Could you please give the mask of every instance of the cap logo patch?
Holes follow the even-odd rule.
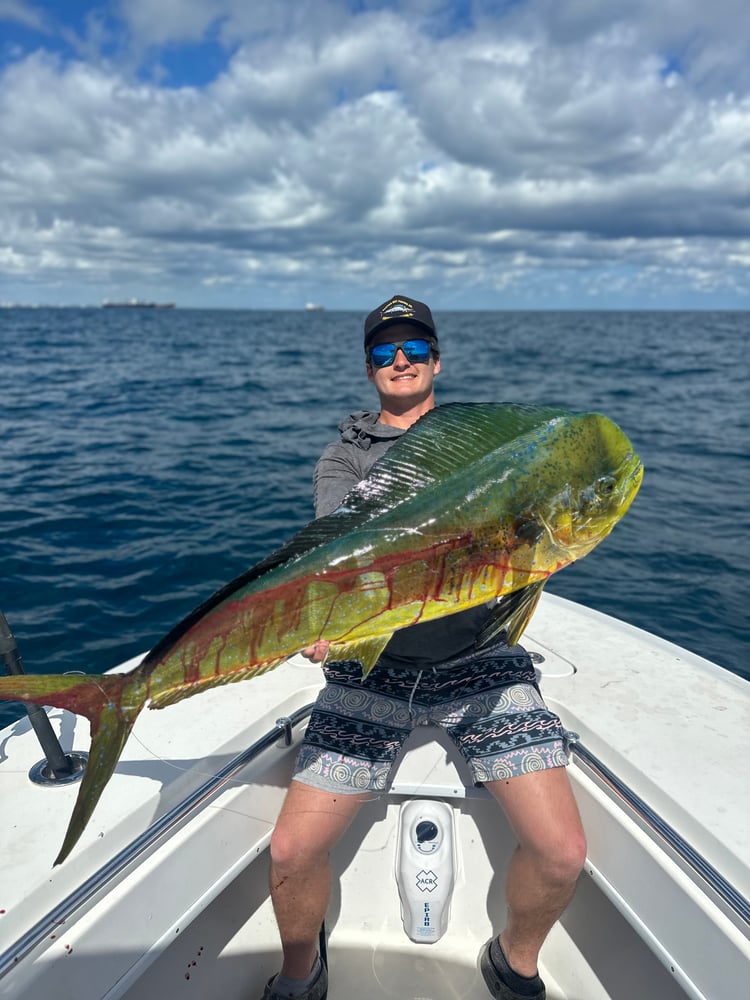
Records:
[[[404,317],[414,317],[414,307],[412,303],[400,299],[396,299],[388,303],[381,311],[381,319]]]

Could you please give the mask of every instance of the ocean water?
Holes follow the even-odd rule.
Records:
[[[199,602],[278,546],[312,517],[311,478],[315,460],[348,411],[377,407],[374,391],[364,377],[360,313],[96,309],[2,309],[0,315],[3,383],[1,399],[0,598],[28,672],[103,671],[147,649]],[[437,383],[438,401],[514,400],[604,412],[624,428],[646,465],[644,484],[627,517],[592,555],[553,577],[547,588],[659,634],[750,679],[747,567],[750,562],[748,352],[750,313],[477,312],[436,314],[444,366]],[[19,716],[19,707],[0,704],[0,726]]]

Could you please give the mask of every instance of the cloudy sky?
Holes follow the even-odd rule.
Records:
[[[102,0],[0,0],[0,302],[74,304],[135,296],[193,306],[297,308],[312,300],[333,308],[365,308],[399,290],[426,299],[437,308],[750,308],[750,24],[746,0],[402,0]]]

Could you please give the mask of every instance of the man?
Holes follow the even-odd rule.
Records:
[[[565,735],[559,719],[546,708],[536,687],[532,663],[522,647],[509,648],[501,642],[479,650],[475,642],[492,610],[482,606],[396,632],[366,681],[357,663],[327,663],[326,684],[318,699],[271,842],[271,894],[283,948],[283,970],[267,984],[263,1000],[322,1000],[327,994],[327,972],[317,951],[318,933],[329,903],[331,875],[328,855],[367,798],[385,788],[393,759],[414,725],[429,721],[444,727],[466,759],[477,782],[481,782],[503,807],[518,842],[506,880],[507,924],[482,950],[479,964],[491,996],[503,1000],[544,1000],[546,993],[536,965],[541,944],[571,898],[585,858],[585,839],[565,768]],[[441,369],[436,327],[427,305],[396,295],[368,315],[365,321],[366,374],[379,395],[380,413],[355,413],[340,425],[341,439],[326,448],[315,468],[316,516],[329,514],[405,429],[435,406],[434,379]],[[324,661],[328,645],[321,641],[303,652],[314,662]],[[353,687],[359,698],[345,698]],[[356,744],[348,741],[356,730]]]

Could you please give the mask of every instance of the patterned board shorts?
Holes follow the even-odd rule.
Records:
[[[449,664],[420,671],[387,669],[378,665],[364,681],[357,661],[332,662],[325,667],[327,683],[319,694],[296,762],[294,779],[325,791],[344,793],[379,792],[386,789],[392,766],[409,734],[417,726],[434,724],[446,731],[466,761],[477,784],[568,764],[568,736],[557,715],[546,708],[536,684],[533,666],[525,649],[497,644],[481,652],[454,658]]]

